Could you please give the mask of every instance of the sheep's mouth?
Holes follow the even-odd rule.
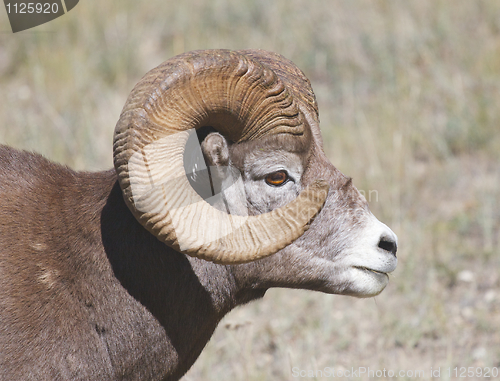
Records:
[[[380,271],[379,271],[365,267],[359,266],[355,266],[353,267],[362,271],[369,272],[373,273],[377,275],[383,275],[388,276],[388,274],[384,272]]]

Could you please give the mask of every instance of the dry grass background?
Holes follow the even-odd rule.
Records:
[[[32,30],[15,34],[10,33],[6,13],[0,10],[0,142],[42,153],[48,157],[78,169],[97,170],[111,167],[111,144],[114,125],[130,89],[146,71],[179,52],[205,48],[261,48],[276,51],[293,60],[310,78],[319,103],[326,150],[334,165],[353,178],[358,188],[371,193],[371,210],[399,234],[399,265],[386,290],[378,297],[365,300],[294,290],[270,290],[263,300],[236,309],[225,318],[205,350],[184,380],[293,380],[291,368],[309,369],[367,367],[371,369],[424,370],[441,367],[441,379],[448,379],[445,367],[500,367],[500,1],[409,1],[257,0],[111,1],[101,2],[84,0],[66,16]]]

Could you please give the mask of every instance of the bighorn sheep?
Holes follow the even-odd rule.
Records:
[[[323,152],[315,97],[306,76],[289,60],[271,52],[214,50],[187,53],[169,60],[147,73],[131,92],[117,124],[114,141],[114,170],[96,173],[76,172],[36,155],[0,145],[0,380],[178,380],[191,366],[208,341],[221,318],[234,307],[262,297],[269,287],[299,288],[364,297],[378,295],[388,283],[388,274],[396,268],[396,235],[370,213],[366,201],[348,179],[329,162]],[[189,149],[199,141],[202,149]]]

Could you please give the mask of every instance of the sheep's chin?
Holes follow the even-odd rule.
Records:
[[[393,262],[384,268],[380,268],[376,270],[366,267],[340,264],[341,261],[315,258],[314,262],[314,268],[320,268],[323,270],[321,275],[315,274],[322,279],[322,284],[311,289],[326,293],[352,296],[362,298],[366,298],[375,296],[381,293],[389,283],[389,273],[395,269],[395,257]]]
[[[364,267],[352,267],[347,270],[350,281],[349,287],[342,294],[363,298],[372,297],[381,293],[389,283],[389,277],[387,273],[375,271]]]

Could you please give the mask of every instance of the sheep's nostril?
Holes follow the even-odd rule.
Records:
[[[397,245],[395,241],[391,238],[386,236],[382,236],[378,244],[378,247],[393,254],[395,257],[396,255],[397,249]]]

